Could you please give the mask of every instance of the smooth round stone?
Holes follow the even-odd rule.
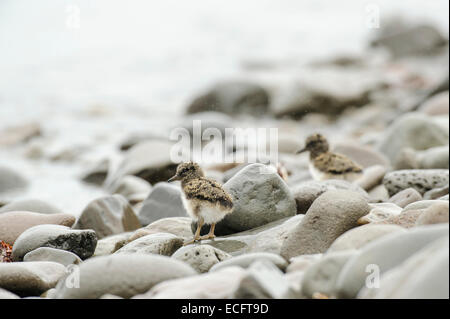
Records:
[[[94,230],[99,238],[103,238],[110,235],[136,230],[141,227],[141,225],[134,211],[125,198],[120,195],[113,195],[99,198],[91,201],[83,211],[74,226],[75,229],[90,229]]]
[[[279,219],[295,215],[297,210],[295,201],[288,187],[275,170],[262,164],[253,164],[244,168],[229,180],[223,187],[232,196],[234,205],[233,212],[225,217],[223,222],[226,226],[238,231],[243,231],[261,226]]]
[[[313,202],[321,195],[326,192],[332,190],[347,190],[356,192],[360,194],[364,197],[368,199],[369,198],[367,192],[363,190],[360,186],[350,182],[342,180],[328,180],[324,181],[309,181],[303,182],[292,187],[292,192],[296,202],[297,214],[305,214],[308,210]]]
[[[419,193],[423,194],[432,189],[446,186],[449,182],[449,171],[442,169],[431,169],[427,170],[405,170],[393,171],[386,174],[383,180],[383,183],[391,196],[392,196],[403,190],[410,188],[416,189]]]
[[[111,187],[110,192],[114,194],[119,194],[126,198],[132,204],[136,203],[136,198],[142,198],[143,201],[149,194],[151,190],[151,185],[146,181],[141,178],[132,175],[128,175],[120,179],[116,184]]]
[[[178,186],[167,183],[159,183],[153,187],[152,191],[143,203],[143,205],[139,212],[139,219],[142,225],[146,226],[160,219],[170,217],[184,217],[188,215],[182,201],[182,195],[180,187]]]
[[[446,201],[442,200],[422,200],[410,204],[406,206],[403,210],[403,212],[405,212],[409,210],[421,210],[426,209],[431,206],[437,203],[444,203],[444,205]]]
[[[346,232],[337,238],[326,252],[334,252],[338,251],[359,249],[363,247],[369,243],[388,234],[395,232],[405,232],[406,230],[400,226],[394,225],[386,225],[369,224],[354,228]]]
[[[12,256],[13,260],[18,261],[22,260],[27,253],[41,247],[47,247],[66,250],[75,254],[84,260],[89,257],[94,253],[97,242],[97,236],[93,230],[75,230],[68,227],[57,225],[38,225],[28,229],[19,236],[13,246]]]
[[[369,289],[363,286],[357,297],[363,299],[371,298],[384,299],[449,299],[449,237],[445,236],[436,240],[414,254],[398,266],[384,273],[381,278],[379,288],[375,288]]]
[[[419,107],[419,111],[431,116],[438,115],[444,115],[449,114],[449,91],[445,91],[437,94],[433,96],[427,100]]]
[[[188,217],[170,217],[160,219],[150,224],[143,228],[141,228],[132,233],[128,240],[130,242],[147,235],[159,233],[169,233],[175,235],[184,239],[189,239],[193,237],[193,234],[191,230],[191,224],[192,220]]]
[[[426,200],[431,200],[438,199],[449,194],[449,185],[447,185],[445,186],[440,188],[436,188],[429,191],[424,194],[423,198]]]
[[[401,207],[398,206],[392,203],[374,203],[370,204],[371,208],[370,213],[362,217],[357,221],[359,225],[361,225],[383,221],[391,217],[399,215],[402,211]]]
[[[401,151],[394,166],[397,169],[449,169],[449,146],[445,145],[431,148],[421,151],[414,150],[410,148],[406,148]]]
[[[209,271],[211,267],[227,259],[231,258],[231,255],[221,250],[205,244],[193,246],[193,245],[186,246],[178,249],[171,257],[189,264],[193,268],[200,273],[204,273]]]
[[[366,200],[359,194],[355,192],[340,190],[328,191],[315,200],[302,220],[288,235],[281,248],[281,255],[286,259],[305,254],[324,253],[338,237],[348,230],[357,226],[357,220],[361,217],[369,213],[370,208]]]
[[[432,224],[449,223],[449,203],[447,202],[441,203],[439,202],[433,205],[432,205],[423,211],[420,215],[416,221],[416,225],[427,225]]]
[[[388,129],[383,135],[377,147],[381,152],[389,158],[391,163],[395,163],[397,159],[397,156],[402,149],[407,148],[411,148],[417,150],[424,150],[433,147],[447,145],[449,136],[448,129],[446,130],[439,125],[431,118],[419,113],[408,113],[397,119]],[[416,133],[420,131],[420,135]]]
[[[8,291],[4,289],[0,288],[0,299],[20,299],[20,297],[15,294]]]
[[[65,275],[65,267],[59,263],[51,262],[14,262],[10,263],[0,263],[0,287],[20,296],[38,296],[49,289],[55,287],[59,279]]]
[[[245,254],[231,258],[216,264],[209,270],[212,272],[217,271],[224,268],[232,266],[238,266],[244,268],[248,268],[252,264],[257,261],[261,260],[265,260],[272,263],[280,269],[285,270],[288,264],[282,257],[276,254],[270,253],[259,252],[257,253],[253,253]]]
[[[68,251],[47,247],[40,247],[26,254],[23,259],[24,262],[43,261],[47,261],[59,263],[66,266],[73,264],[78,264],[82,262],[80,258],[76,255]]]
[[[339,143],[334,146],[333,151],[334,152],[345,155],[358,164],[364,168],[367,168],[372,166],[376,166],[389,167],[390,165],[389,161],[386,157],[370,147],[357,145],[346,143]]]
[[[156,234],[146,235],[128,243],[114,253],[117,254],[154,254],[161,255],[170,256],[178,249],[183,245],[183,239],[172,234],[166,233],[158,233]]]
[[[131,232],[127,232],[125,233],[108,236],[97,241],[97,243],[93,257],[94,256],[99,256],[108,255],[113,253],[125,245],[128,241],[128,240],[132,233]]]
[[[379,203],[388,201],[389,197],[388,191],[387,190],[385,186],[381,184],[382,185],[378,185],[371,189],[368,193],[370,199],[368,200],[372,203]]]
[[[395,216],[392,216],[386,219],[379,222],[377,223],[381,224],[385,224],[396,225],[406,228],[410,228],[415,227],[416,223],[416,222],[419,217],[423,212],[423,210],[409,210],[407,211],[403,211],[399,214]]]
[[[18,211],[24,211],[45,214],[63,214],[64,212],[58,208],[49,203],[40,200],[34,199],[28,199],[22,200],[14,201],[0,208],[0,214],[5,212]]]
[[[245,275],[240,282],[238,287],[235,292],[233,298],[240,299],[289,299],[297,297],[291,287],[290,283],[279,268],[271,262],[267,260],[258,260],[253,263],[250,266],[247,270]]]
[[[286,270],[286,273],[298,272],[302,272],[302,273],[306,270],[312,265],[321,259],[323,255],[324,254],[320,253],[318,254],[302,255],[291,258],[289,261],[290,262]]]
[[[420,193],[413,188],[408,188],[399,192],[390,198],[389,201],[390,202],[402,208],[404,208],[408,205],[414,202],[419,201],[423,198],[422,197]]]
[[[231,115],[243,113],[246,114],[250,114],[254,116],[263,114],[267,112],[269,107],[270,98],[266,90],[257,84],[248,82],[238,81],[230,81],[218,83],[203,94],[195,98],[190,104],[187,109],[187,114],[200,113],[198,112],[213,111],[220,112]]]
[[[367,245],[357,252],[344,266],[339,276],[337,283],[338,297],[343,298],[354,298],[358,292],[364,285],[368,274],[367,269],[372,265],[376,265],[381,274],[397,266],[418,251],[433,241],[443,236],[448,235],[449,230],[448,225],[428,225],[414,228],[406,232],[394,233],[383,237]]]
[[[25,188],[28,184],[27,180],[23,177],[17,172],[13,170],[6,167],[1,167],[0,165],[0,193],[14,191],[19,190]]]
[[[151,289],[152,287],[161,282],[178,278],[195,275],[196,271],[184,263],[168,257],[156,255],[144,254],[115,254],[107,256],[95,257],[82,263],[79,268],[79,288],[71,288],[66,285],[62,279],[56,287],[55,298],[60,299],[93,299],[98,298],[106,294],[110,294],[125,298],[130,298],[133,296],[144,293]]]
[[[71,227],[75,221],[75,217],[68,214],[44,214],[22,211],[16,211],[12,212],[7,212],[0,214],[0,239],[12,245],[13,245],[19,236],[28,229],[37,225],[52,224]]]
[[[347,251],[334,252],[325,254],[322,258],[307,269],[303,277],[302,284],[302,293],[308,298],[312,298],[317,293],[323,294],[329,297],[336,297],[336,282],[341,270],[345,264],[356,252],[352,250],[345,250]]]
[[[91,168],[82,175],[81,180],[86,183],[93,184],[99,186],[103,185],[103,184],[107,177],[110,164],[110,161],[107,159],[105,159],[97,163]]]
[[[376,165],[365,168],[363,172],[363,176],[356,181],[356,184],[360,186],[363,189],[367,191],[370,190],[381,183],[386,173],[387,172],[386,167],[379,165]]]
[[[241,280],[247,271],[239,267],[228,267],[213,273],[207,273],[199,275],[162,282],[152,288],[151,290],[144,294],[133,297],[133,299],[183,299],[187,300],[194,299],[217,299],[232,298]]]
[[[138,143],[129,149],[126,153],[123,160],[120,164],[118,168],[114,173],[109,181],[114,184],[123,177],[127,175],[133,175],[142,178],[151,184],[155,184],[162,181],[166,181],[175,174],[177,164],[173,163],[170,158],[170,154],[173,144],[171,142],[159,140],[151,140]]]

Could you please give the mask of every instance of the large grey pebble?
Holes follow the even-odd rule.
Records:
[[[353,298],[364,285],[370,273],[372,266],[377,268],[381,274],[390,269],[394,268],[415,253],[433,241],[443,236],[448,235],[449,230],[448,225],[439,225],[423,226],[412,229],[406,232],[394,233],[383,237],[367,245],[349,260],[341,271],[337,284],[338,296],[344,298]]]
[[[114,254],[114,255],[95,257],[84,262],[80,265],[79,272],[79,288],[72,288],[67,286],[62,279],[56,287],[55,297],[59,299],[93,299],[98,298],[106,294],[110,294],[125,298],[129,298],[147,291],[157,284],[164,281],[189,276],[195,275],[196,271],[184,263],[165,256],[146,254]]]
[[[67,266],[73,264],[78,264],[82,262],[78,256],[73,253],[64,250],[47,247],[40,247],[26,254],[23,259],[24,262],[41,261],[49,261],[59,263],[63,265],[63,266]]]
[[[27,253],[40,247],[47,247],[66,250],[76,254],[82,259],[85,259],[89,257],[94,253],[97,242],[97,236],[93,230],[75,230],[64,226],[56,225],[39,225],[30,228],[21,234],[14,244],[12,254],[13,260],[20,261]]]
[[[357,220],[361,217],[369,213],[370,208],[366,200],[360,194],[349,191],[337,190],[335,191],[328,191],[315,200],[301,222],[289,233],[287,238],[281,248],[281,255],[286,259],[304,254],[311,254],[324,252],[330,247],[334,240],[346,231],[357,226]]]
[[[143,254],[156,254],[161,255],[170,256],[179,248],[183,245],[183,239],[172,234],[166,233],[157,233],[155,234],[147,235],[139,238],[125,245],[114,253],[117,254],[132,254],[136,253]]]
[[[292,192],[296,202],[297,212],[299,214],[305,214],[308,210],[313,202],[321,195],[327,191],[334,190],[346,190],[353,191],[359,193],[363,196],[368,199],[368,194],[359,186],[353,183],[347,181],[341,180],[328,180],[324,181],[309,181],[303,182],[292,187]]]
[[[238,266],[244,268],[248,268],[250,265],[259,260],[265,260],[272,263],[280,269],[284,271],[288,265],[286,261],[280,256],[276,254],[271,253],[259,252],[251,253],[245,254],[231,258],[216,264],[210,270],[211,272],[220,270],[226,267],[234,266]]]
[[[262,164],[253,164],[246,167],[240,171],[226,183],[224,184],[224,188],[229,192],[233,199],[234,208],[232,213],[228,215],[224,218],[223,223],[237,232],[247,230],[261,226],[279,219],[296,215],[296,203],[288,187],[275,170]]]
[[[191,245],[183,247],[177,250],[171,257],[184,262],[191,266],[200,273],[204,273],[207,272],[215,265],[231,258],[231,255],[221,250],[206,244],[200,245]]]
[[[383,183],[391,196],[396,194],[401,191],[409,188],[413,188],[422,194],[432,189],[446,186],[449,182],[449,171],[442,169],[430,169],[428,170],[405,170],[393,171],[386,174],[383,180]]]
[[[55,287],[59,279],[63,277],[66,272],[64,266],[58,263],[52,262],[45,262],[22,262],[0,263],[0,287],[1,287],[20,296],[38,296],[48,289]]]
[[[167,183],[157,183],[149,195],[145,200],[142,207],[139,212],[138,216],[140,221],[143,226],[146,226],[160,219],[170,217],[183,217],[187,216],[187,213],[182,202],[182,195],[180,187]]]
[[[113,195],[99,198],[91,201],[83,211],[74,226],[75,229],[90,229],[94,230],[99,238],[103,238],[112,235],[135,230],[141,227],[141,225],[133,209],[122,195]]]

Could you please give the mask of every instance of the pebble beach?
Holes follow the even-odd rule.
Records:
[[[197,0],[194,5],[167,2],[158,5],[139,2],[127,9],[115,1],[80,1],[55,5],[53,0],[40,3],[44,18],[32,15],[23,1],[4,1],[0,5],[0,64],[0,299],[399,299],[449,299],[449,91],[448,2],[438,1],[428,4],[418,1],[376,1],[381,13],[379,27],[367,26],[367,8],[356,0],[343,7],[326,1],[268,1],[220,4]],[[199,162],[206,176],[219,182],[232,197],[234,209],[215,228],[216,238],[185,245],[193,237],[197,224],[187,215],[180,183],[166,183],[177,171],[171,152],[176,142],[170,136],[178,129],[194,134],[196,121],[201,121],[201,131],[211,128],[223,133],[228,129],[276,129],[276,163],[237,161]],[[304,145],[306,137],[317,132],[327,137],[332,152],[344,155],[363,168],[362,176],[353,182],[336,179],[316,180],[311,172],[309,154],[296,154]],[[238,145],[225,145],[223,151],[231,156],[249,150]],[[201,234],[206,236],[210,226],[203,226]]]

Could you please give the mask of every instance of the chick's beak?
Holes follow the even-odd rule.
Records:
[[[177,175],[175,175],[168,180],[166,181],[169,183],[173,182],[174,181],[180,180],[179,176]]]
[[[298,154],[302,153],[308,150],[305,148],[304,148],[299,150],[295,153]]]

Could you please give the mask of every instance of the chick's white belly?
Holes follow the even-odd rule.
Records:
[[[314,180],[322,181],[326,180],[331,179],[345,180],[351,182],[355,181],[360,178],[361,178],[363,174],[361,173],[352,172],[343,174],[336,174],[326,173],[321,171],[314,167],[314,165],[310,164],[309,163],[309,167],[310,173]]]
[[[232,211],[229,209],[225,209],[216,203],[216,205],[208,202],[193,201],[189,200],[183,195],[182,200],[188,214],[192,219],[197,221],[200,217],[204,219],[204,223],[209,224],[216,223],[223,219],[226,215]]]

